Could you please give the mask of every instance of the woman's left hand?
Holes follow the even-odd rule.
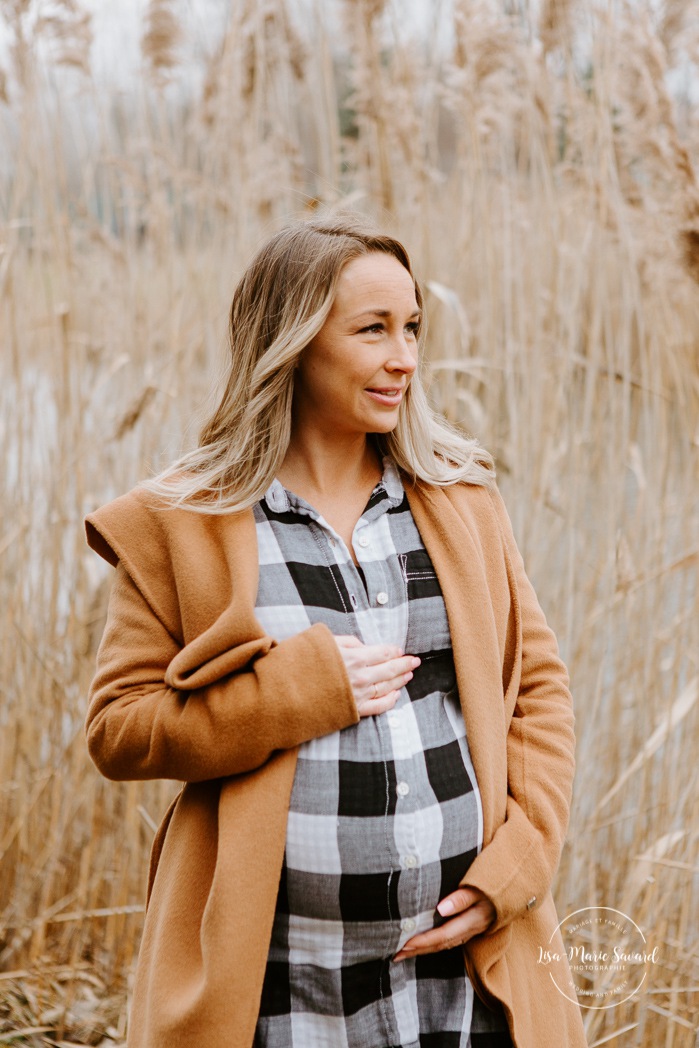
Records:
[[[485,931],[496,917],[496,911],[491,901],[478,889],[466,887],[458,889],[439,902],[437,909],[442,916],[455,915],[438,927],[412,937],[394,957],[394,961],[400,961],[406,958],[453,948],[466,942],[472,937]]]

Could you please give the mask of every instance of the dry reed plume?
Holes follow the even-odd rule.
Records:
[[[127,990],[138,943],[149,844],[174,785],[103,783],[87,759],[82,731],[85,699],[105,609],[109,577],[83,545],[83,514],[126,489],[191,442],[222,347],[230,291],[253,247],[290,215],[346,200],[375,214],[408,241],[427,287],[430,322],[429,381],[437,405],[492,449],[526,562],[571,671],[577,707],[578,769],[571,828],[554,891],[561,915],[594,903],[629,912],[660,952],[639,994],[615,1009],[584,1012],[590,1045],[696,1048],[699,990],[697,943],[699,672],[699,201],[697,104],[677,87],[679,67],[699,69],[699,9],[696,0],[668,0],[664,8],[545,0],[537,25],[526,7],[476,0],[432,3],[417,35],[393,0],[308,0],[306,18],[290,0],[232,3],[219,39],[203,53],[194,25],[173,2],[150,0],[141,34],[143,70],[126,92],[111,91],[90,71],[90,20],[76,1],[0,0],[9,52],[0,76],[0,234],[1,430],[5,449],[0,522],[0,1045],[118,1044],[125,1036]]]

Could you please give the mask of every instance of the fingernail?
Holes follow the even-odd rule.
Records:
[[[413,657],[413,665],[417,666],[418,665],[421,663],[421,659],[418,657]]]
[[[437,909],[441,916],[446,916],[451,914],[455,911],[455,907],[453,902],[449,899],[445,899],[438,904]]]

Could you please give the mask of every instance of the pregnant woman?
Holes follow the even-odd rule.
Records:
[[[198,447],[159,476],[87,517],[88,541],[117,569],[87,717],[88,749],[101,772],[114,779],[172,778],[184,782],[154,841],[146,918],[129,1025],[129,1048],[580,1048],[586,1043],[549,892],[567,825],[573,770],[573,715],[566,671],[522,565],[487,452],[452,428],[429,408],[419,377],[423,302],[404,246],[350,215],[288,226],[263,246],[237,286],[231,307],[229,376],[219,406],[203,430]],[[539,946],[561,957],[544,968]]]

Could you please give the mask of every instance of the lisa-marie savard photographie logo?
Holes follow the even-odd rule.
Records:
[[[563,996],[584,1008],[593,1009],[613,1008],[632,998],[641,988],[652,966],[660,961],[658,947],[650,947],[643,932],[629,916],[611,907],[593,906],[578,910],[564,918],[554,930],[548,942],[538,946],[537,963],[548,968],[550,977]]]

